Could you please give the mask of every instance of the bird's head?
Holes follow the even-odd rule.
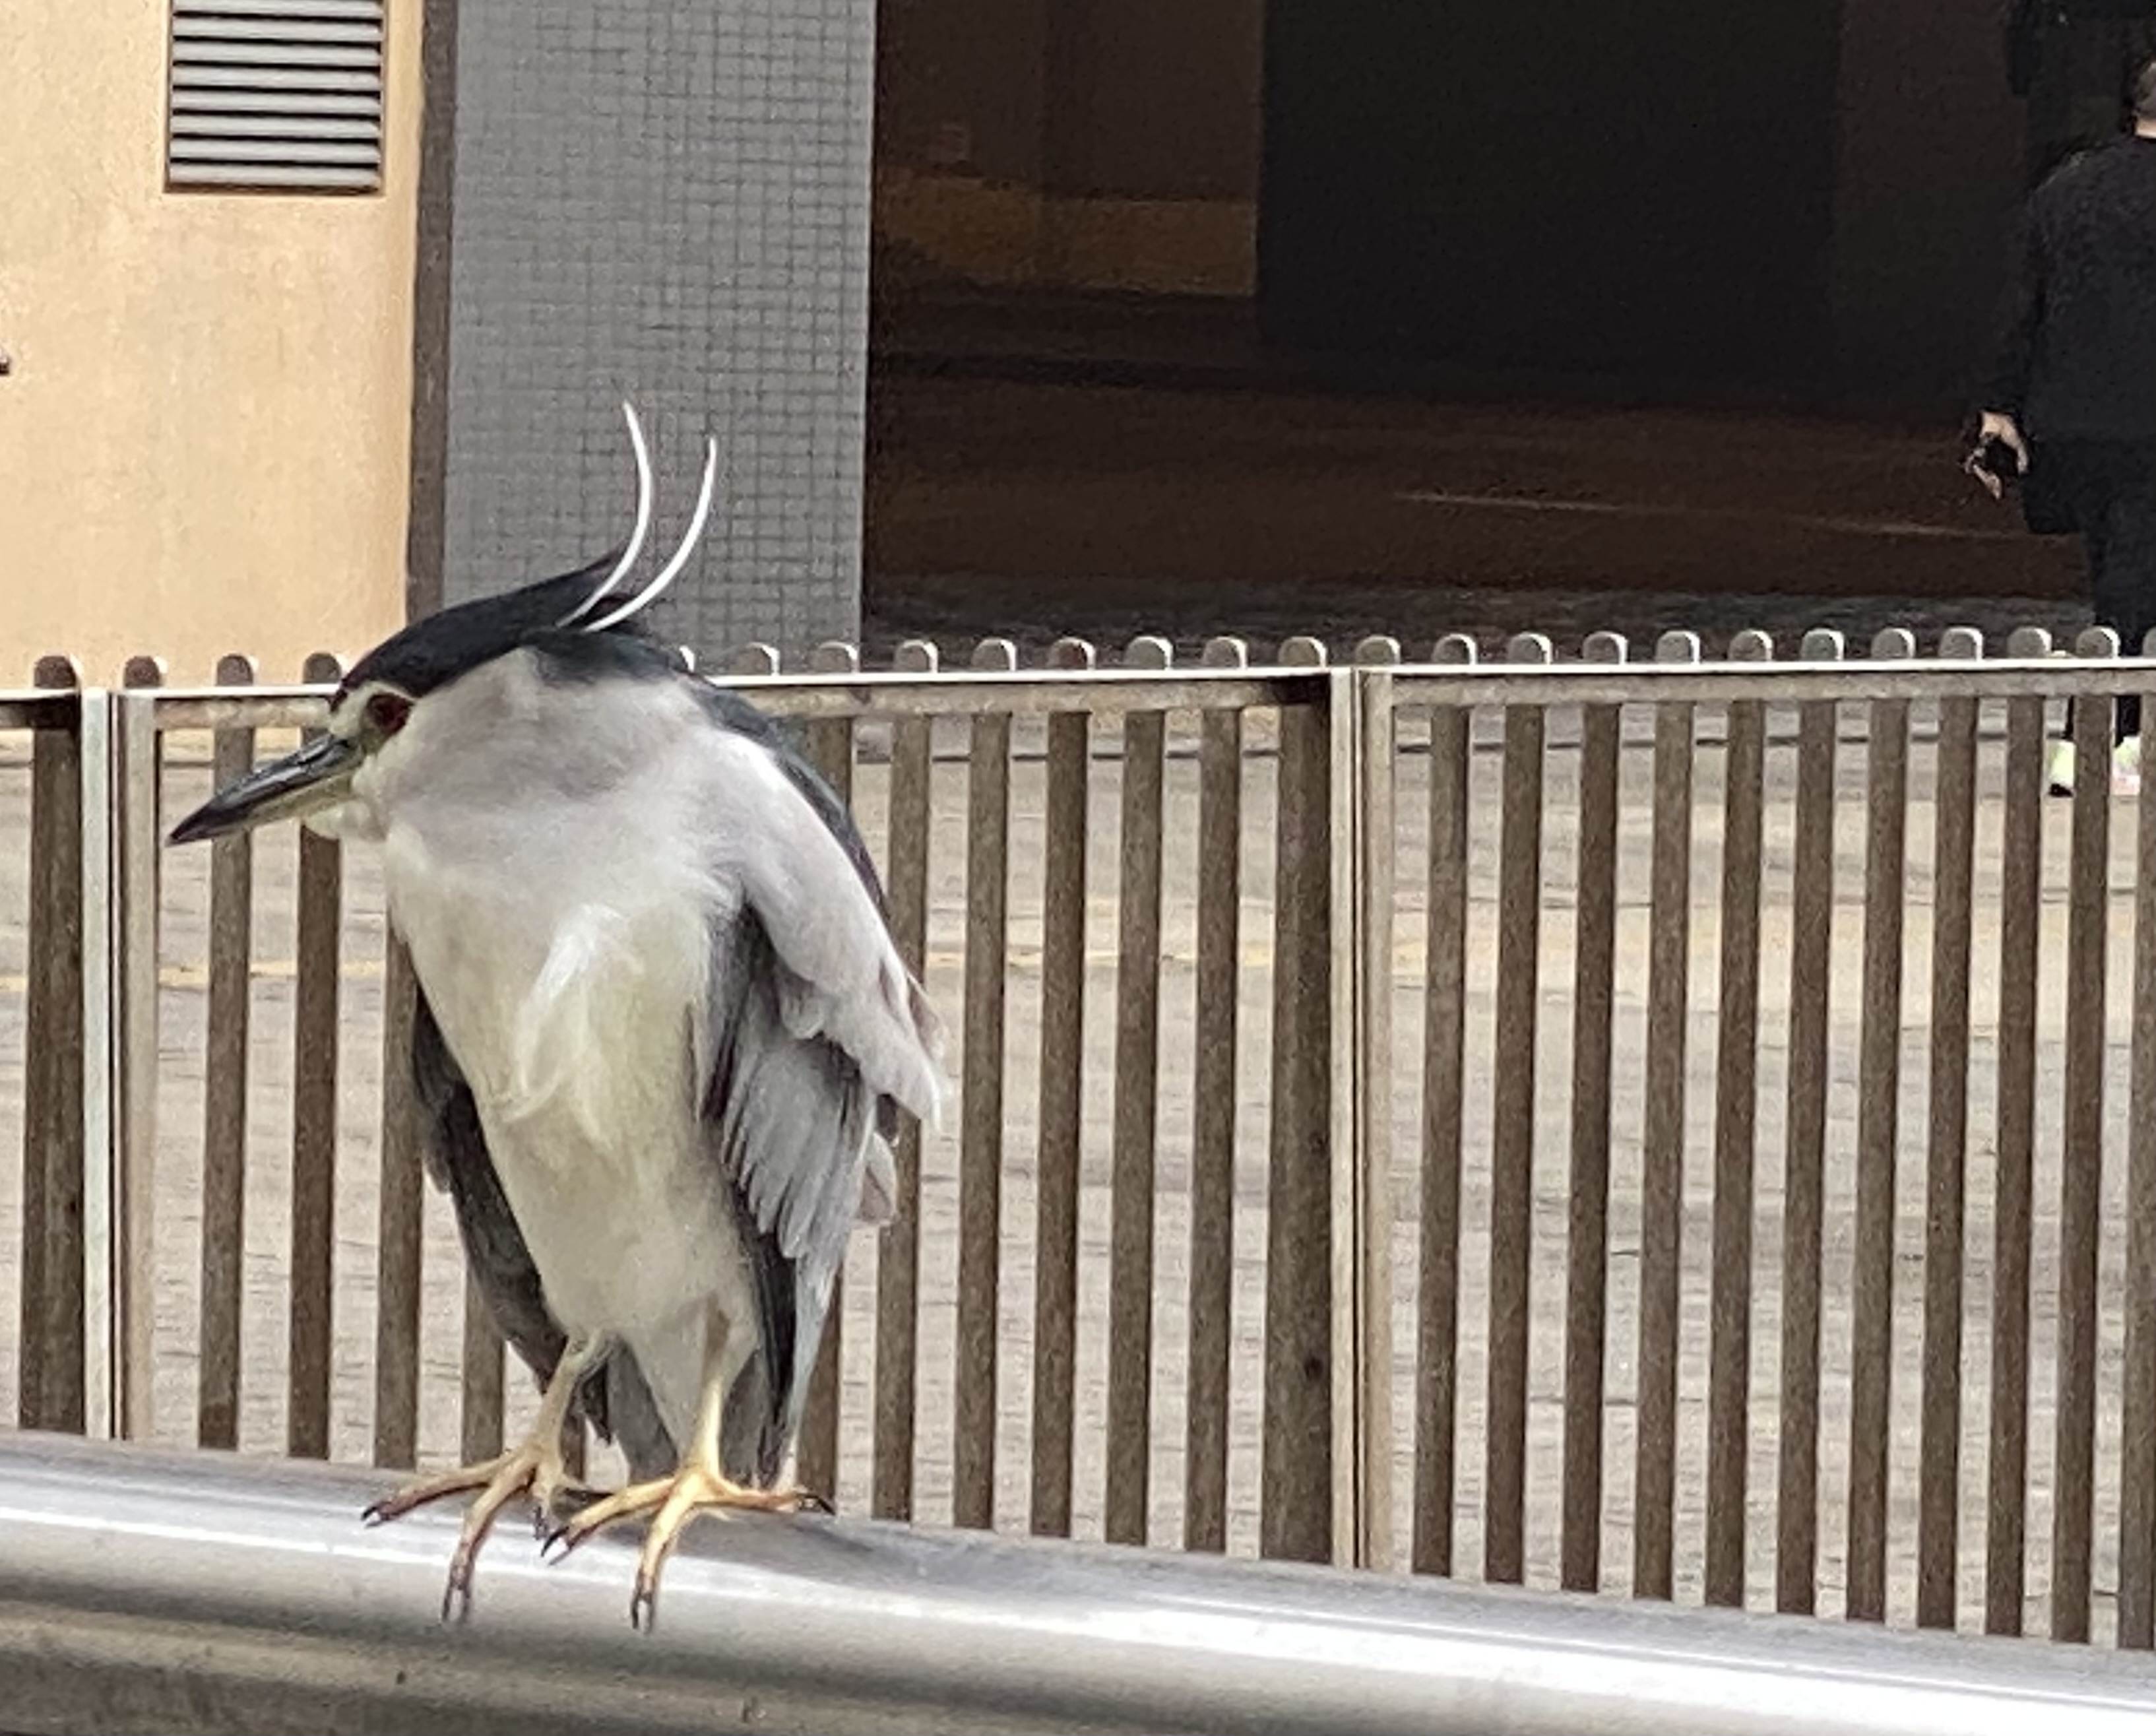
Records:
[[[682,542],[659,573],[624,603],[602,606],[638,560],[649,529],[654,487],[646,441],[634,408],[624,405],[638,473],[638,511],[631,537],[620,551],[588,566],[504,593],[448,608],[407,626],[361,658],[333,694],[324,728],[293,752],[260,767],[219,790],[172,829],[172,844],[207,840],[289,818],[307,820],[326,832],[342,831],[336,813],[366,794],[371,769],[388,768],[411,749],[412,726],[434,696],[475,670],[526,647],[551,645],[589,652],[605,645],[644,639],[636,618],[684,569],[708,519],[716,479],[717,447],[710,440],[696,506]]]

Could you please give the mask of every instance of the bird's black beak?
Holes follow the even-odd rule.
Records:
[[[300,818],[343,799],[363,754],[356,745],[333,733],[326,732],[308,741],[294,752],[260,768],[220,791],[172,828],[168,842],[177,845],[210,840],[280,819]]]

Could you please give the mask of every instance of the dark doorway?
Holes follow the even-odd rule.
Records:
[[[1741,7],[1648,0],[1620,7],[1545,0],[1471,5],[1451,0],[1273,0],[1267,15],[1265,169],[1260,204],[1258,294],[1268,337],[1296,347],[1383,352],[1502,365],[1738,376],[1801,370],[1821,352],[1826,329],[1839,0],[1748,0]]]

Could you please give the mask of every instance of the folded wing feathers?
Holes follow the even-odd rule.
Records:
[[[897,1183],[890,1151],[876,1131],[880,1099],[888,1098],[932,1126],[943,1099],[939,1027],[897,953],[875,900],[840,840],[789,778],[767,745],[731,736],[720,760],[720,873],[739,885],[742,913],[715,942],[707,1018],[711,1041],[731,1050],[727,1102],[706,1105],[721,1118],[721,1150],[757,1225],[776,1235],[783,1255],[818,1268],[811,1281],[824,1291],[855,1222],[884,1222],[894,1210]]]

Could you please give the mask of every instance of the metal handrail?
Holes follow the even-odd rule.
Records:
[[[701,1525],[670,1569],[655,1631],[634,1632],[625,1617],[630,1551],[607,1540],[551,1567],[512,1523],[489,1547],[470,1624],[445,1628],[436,1615],[453,1513],[366,1530],[357,1517],[380,1476],[236,1457],[169,1454],[25,1434],[0,1438],[0,1725],[22,1736],[74,1732],[399,1731],[1147,1731],[1512,1733],[1809,1736],[2124,1736],[2156,1728],[2156,1668],[2125,1655],[1459,1587],[1441,1582],[840,1522],[759,1519]]]
[[[1979,660],[1922,659],[1686,662],[1414,664],[1383,670],[1399,705],[1555,706],[1661,702],[1718,704],[1745,699],[1784,704],[1817,701],[2056,698],[2141,694],[2156,689],[2156,662],[2144,658],[2090,659],[1999,657]]]

